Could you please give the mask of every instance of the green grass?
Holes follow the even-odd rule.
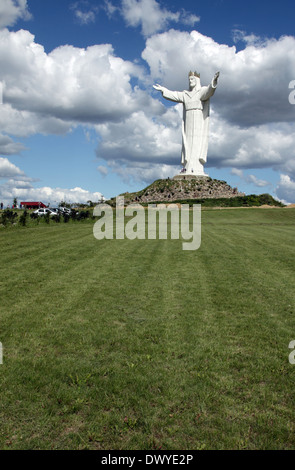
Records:
[[[295,449],[295,366],[289,363],[289,342],[295,338],[294,241],[295,209],[273,209],[202,210],[202,244],[198,251],[182,251],[180,240],[96,240],[92,232],[93,222],[32,224],[27,227],[13,226],[0,229],[1,257],[0,341],[3,345],[3,363],[0,367],[1,394],[0,409],[0,449],[7,449],[263,449]]]

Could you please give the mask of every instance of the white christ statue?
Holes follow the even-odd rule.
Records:
[[[182,140],[182,150],[181,161],[183,168],[181,172],[187,175],[206,176],[204,172],[204,165],[207,160],[208,144],[209,122],[210,99],[216,90],[219,73],[218,71],[208,86],[201,86],[200,75],[196,72],[189,72],[189,89],[181,92],[168,90],[169,89],[157,84],[152,87],[162,92],[163,97],[171,101],[183,103]]]

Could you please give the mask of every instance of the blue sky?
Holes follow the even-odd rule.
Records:
[[[224,180],[248,194],[267,192],[288,203],[295,203],[295,106],[289,102],[290,82],[295,79],[295,59],[294,2],[283,0],[279,2],[214,0],[210,2],[138,0],[0,0],[0,82],[2,93],[0,112],[0,201],[10,205],[15,196],[20,200],[38,200],[55,205],[63,199],[69,202],[83,202],[116,196],[122,192],[139,190],[156,179],[172,176],[180,170],[181,136],[181,106],[165,101],[151,86],[156,82],[175,90],[187,89],[187,74],[191,69],[200,71],[202,85],[209,84],[216,70],[220,70],[219,86],[212,100],[208,160],[205,170],[211,177]]]

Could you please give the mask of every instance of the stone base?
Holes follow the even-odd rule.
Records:
[[[176,175],[171,179],[176,180],[199,180],[208,179],[209,177],[210,176],[205,174],[203,175],[199,175],[187,174],[184,173]]]

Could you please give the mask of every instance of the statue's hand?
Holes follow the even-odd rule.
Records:
[[[153,88],[159,91],[162,91],[163,89],[163,87],[161,85],[157,84],[152,86],[154,87]]]
[[[219,70],[218,72],[216,72],[214,76],[213,81],[214,86],[218,86],[217,85],[218,78],[220,74]]]

